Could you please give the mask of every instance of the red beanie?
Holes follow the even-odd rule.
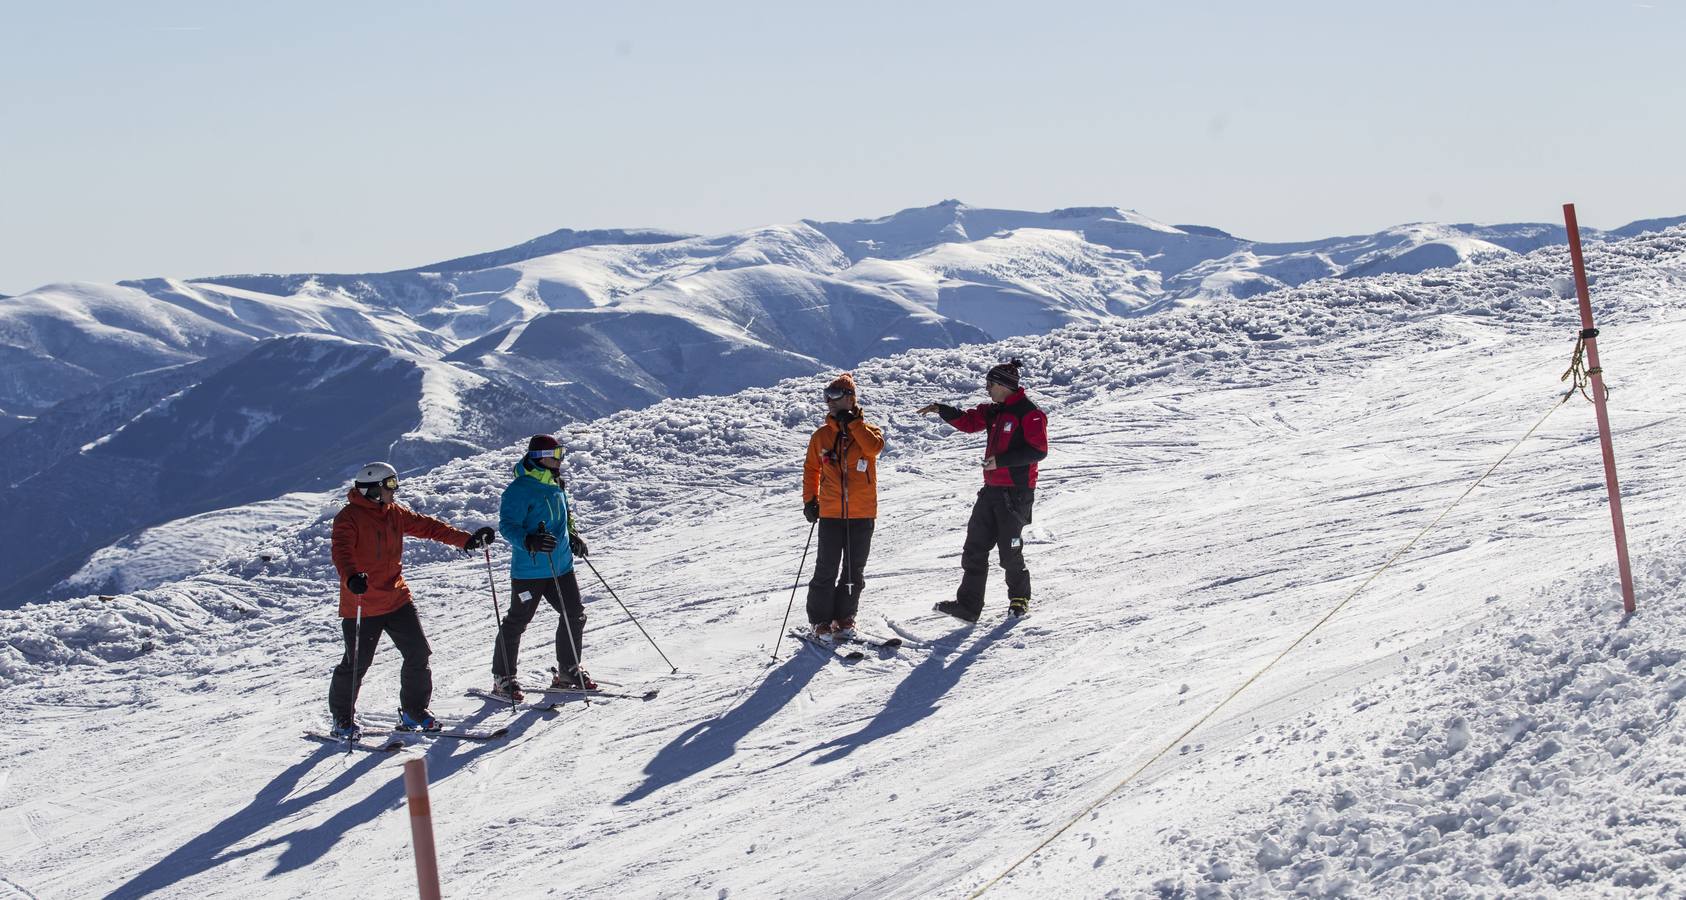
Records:
[[[842,389],[847,391],[852,394],[856,392],[856,386],[851,373],[845,373],[840,375],[827,386],[827,390],[838,389]]]

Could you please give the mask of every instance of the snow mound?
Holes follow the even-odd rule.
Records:
[[[1303,716],[1290,727],[1327,751],[1313,756],[1307,785],[1243,814],[1263,818],[1263,828],[1215,838],[1168,831],[1190,857],[1192,870],[1153,879],[1161,895],[1216,896],[1281,892],[1301,896],[1423,896],[1455,883],[1473,894],[1652,891],[1677,883],[1686,860],[1686,774],[1679,769],[1686,738],[1674,725],[1686,679],[1686,544],[1634,548],[1636,559],[1651,561],[1636,576],[1640,614],[1626,622],[1611,614],[1609,569],[1556,589],[1563,602],[1541,604],[1468,629],[1451,652],[1434,654],[1356,693],[1348,710]]]

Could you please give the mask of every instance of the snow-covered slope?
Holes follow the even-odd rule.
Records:
[[[462,695],[487,680],[492,628],[485,568],[439,545],[410,545],[410,576],[432,647],[436,710],[510,727],[500,743],[424,745],[446,891],[583,896],[958,897],[987,882],[1086,808],[1269,661],[1433,517],[1553,404],[1576,322],[1561,253],[1545,252],[1436,273],[1320,283],[1262,298],[1091,323],[993,345],[916,351],[858,367],[863,403],[888,434],[864,621],[909,639],[903,651],[845,666],[777,638],[804,539],[796,461],[818,414],[811,377],[699,402],[671,401],[568,429],[569,471],[594,563],[683,671],[668,671],[588,571],[588,656],[598,677],[662,687],[658,698],[513,714]],[[1200,731],[991,890],[990,896],[1333,894],[1407,896],[1678,891],[1681,744],[1674,709],[1683,694],[1681,468],[1670,448],[1686,439],[1686,389],[1672,376],[1686,344],[1686,228],[1589,249],[1640,583],[1640,615],[1620,621],[1590,409],[1569,403],[1412,554]],[[328,670],[339,654],[323,518],[251,557],[124,597],[28,607],[0,620],[1,812],[0,876],[34,896],[299,896],[400,893],[411,884],[407,821],[394,762],[319,749],[294,737],[305,722],[320,723]],[[998,574],[986,622],[963,630],[927,611],[954,590],[960,534],[977,478],[977,442],[910,412],[924,402],[974,400],[985,368],[1009,353],[1024,356],[1055,440],[1027,537],[1038,608],[1016,627],[1002,624]],[[465,526],[490,521],[514,447],[453,462],[405,483],[405,501]],[[371,715],[395,704],[396,657],[384,646],[361,699]],[[543,667],[546,612],[528,634],[528,669]]]

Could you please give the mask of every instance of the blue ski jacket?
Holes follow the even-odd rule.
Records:
[[[575,568],[569,542],[571,518],[567,494],[550,471],[541,467],[529,467],[518,461],[514,467],[515,478],[503,491],[500,505],[499,532],[511,546],[510,574],[513,579],[544,579],[569,573]],[[559,541],[556,549],[549,554],[528,552],[524,543],[528,535],[537,532],[541,523]]]

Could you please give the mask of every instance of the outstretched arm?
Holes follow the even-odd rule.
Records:
[[[469,533],[453,527],[441,520],[414,512],[403,506],[396,506],[395,510],[406,535],[438,541],[461,549],[467,545],[471,537]]]
[[[989,423],[984,413],[985,406],[978,406],[964,412],[955,407],[946,404],[934,403],[919,410],[920,413],[935,413],[942,417],[947,423],[958,430],[969,433],[983,431],[988,428]]]

